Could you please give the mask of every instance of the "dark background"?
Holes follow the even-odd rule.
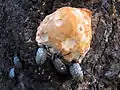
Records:
[[[119,90],[120,88],[120,32],[120,15],[119,17],[120,9],[120,4],[119,0],[0,0],[0,90],[72,90],[76,89],[81,90]],[[87,54],[85,58],[83,59],[82,66],[84,74],[84,81],[81,83],[77,83],[72,81],[72,77],[69,75],[62,75],[58,73],[57,72],[54,68],[52,64],[48,61],[41,70],[42,71],[38,73],[35,61],[35,57],[36,49],[38,48],[37,44],[35,40],[36,31],[39,24],[44,18],[47,15],[51,13],[57,9],[57,8],[64,7],[62,6],[83,7],[87,8],[93,11],[92,21],[93,37],[90,50]],[[9,75],[9,71],[13,66],[13,59],[14,53],[17,49],[17,51],[21,60],[24,65],[22,70],[15,72],[19,72],[19,73],[16,77],[18,78],[16,79],[10,79],[8,75]]]

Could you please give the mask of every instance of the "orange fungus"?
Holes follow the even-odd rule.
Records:
[[[39,43],[49,44],[57,49],[61,51],[64,56],[65,60],[69,62],[73,60],[78,60],[80,56],[85,56],[85,55],[87,52],[89,50],[92,37],[91,21],[91,17],[92,13],[91,11],[85,8],[78,8],[66,7],[62,7],[51,14],[45,17],[45,18],[40,24],[37,30],[36,37],[36,41]],[[71,53],[67,55],[64,55],[68,53]]]

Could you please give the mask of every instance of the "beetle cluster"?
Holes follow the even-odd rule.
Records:
[[[36,53],[36,61],[37,65],[42,66],[46,61],[47,60],[51,60],[51,61],[53,64],[55,68],[59,73],[63,74],[70,73],[73,77],[74,79],[78,79],[82,80],[83,76],[83,72],[79,64],[80,63],[73,62],[75,61],[71,62],[65,62],[63,55],[60,53],[62,52],[60,52],[56,49],[52,47],[47,46],[49,45],[45,45],[41,44]],[[50,59],[47,59],[48,58]]]

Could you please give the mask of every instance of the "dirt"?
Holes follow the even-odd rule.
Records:
[[[120,12],[119,7],[120,9],[120,1],[118,0],[0,0],[0,65],[0,90],[119,90],[120,88],[120,18],[119,16]],[[57,9],[64,6],[80,7],[78,8],[84,7],[89,9],[93,11],[92,21],[93,37],[92,41],[91,48],[84,59],[83,60],[81,64],[84,74],[84,81],[80,83],[76,82],[73,81],[71,76],[69,74],[67,75],[62,75],[55,70],[52,64],[48,61],[44,64],[39,73],[37,66],[35,62],[35,54],[38,47],[36,41],[35,42],[35,37],[38,25],[43,20],[45,16],[53,12]],[[17,52],[20,59],[23,65],[23,68],[19,71],[16,70],[17,75],[16,75],[15,79],[10,79],[9,74],[9,70],[14,66],[13,63],[13,57],[15,52]]]

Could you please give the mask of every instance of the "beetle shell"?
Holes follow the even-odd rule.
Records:
[[[11,68],[9,73],[9,77],[12,78],[16,77],[15,76],[15,72],[14,68]]]
[[[14,61],[14,65],[18,68],[22,68],[22,64],[21,64],[20,60],[16,54],[14,57],[13,63]]]
[[[38,48],[36,56],[36,63],[39,65],[43,65],[47,59],[47,53],[45,49],[43,48]]]
[[[54,59],[56,60],[52,60],[54,66],[58,71],[59,72],[64,74],[68,72],[68,71],[64,63],[58,58]]]
[[[70,73],[73,77],[73,79],[75,79],[82,80],[83,78],[83,72],[79,64],[80,63],[74,63],[69,67]]]

